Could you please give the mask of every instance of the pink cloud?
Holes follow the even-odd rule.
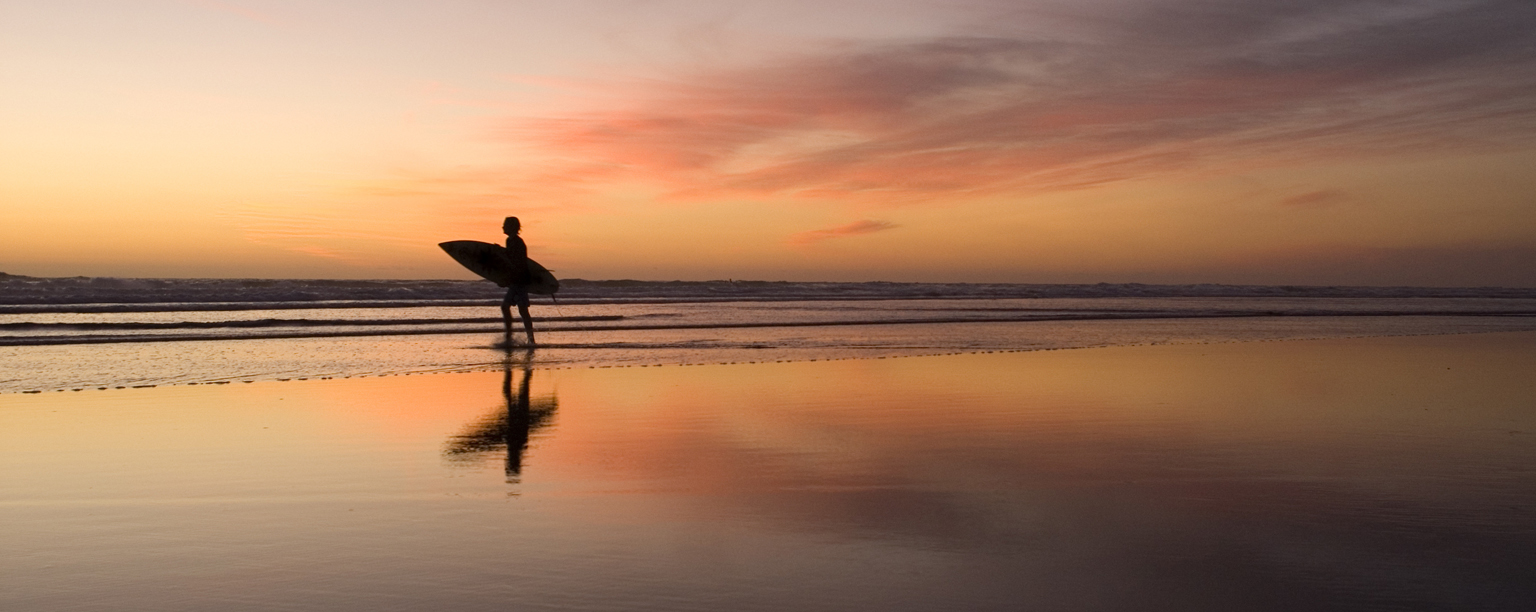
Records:
[[[869,220],[862,220],[845,225],[831,228],[802,232],[792,235],[788,241],[793,244],[811,244],[829,239],[868,234],[893,229],[900,226],[885,221]]]
[[[1499,149],[1536,143],[1536,15],[1514,0],[1490,0],[1475,7],[1432,1],[1410,11],[1378,11],[1376,4],[1354,0],[1228,12],[1185,0],[1165,0],[1119,21],[1099,18],[1075,40],[1009,33],[1007,20],[995,24],[998,35],[862,44],[845,43],[759,65],[682,73],[670,80],[622,80],[573,88],[572,112],[502,120],[494,137],[543,156],[539,166],[460,179],[471,193],[520,193],[546,201],[578,200],[613,184],[645,183],[672,200],[706,201],[730,198],[793,198],[869,205],[940,201],[980,194],[1058,191],[1191,171],[1229,170],[1408,152]]]
[[[359,259],[355,256],[341,253],[325,247],[309,245],[311,246],[298,246],[290,248],[290,250],[312,256],[317,257],[346,261],[354,261]]]
[[[1337,190],[1318,190],[1289,197],[1279,201],[1282,206],[1292,208],[1313,209],[1330,208],[1346,201],[1350,198],[1347,193]]]

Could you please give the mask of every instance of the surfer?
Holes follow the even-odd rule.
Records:
[[[532,279],[526,245],[523,239],[518,235],[520,231],[520,220],[516,217],[507,217],[504,222],[503,231],[507,235],[506,246],[506,254],[512,270],[512,276],[507,293],[501,305],[507,343],[511,345],[512,326],[511,305],[516,303],[530,347],[535,344],[533,326],[529,310],[528,286]]]

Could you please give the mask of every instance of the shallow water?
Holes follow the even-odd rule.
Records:
[[[1482,315],[1446,316],[1444,299],[1420,305],[1413,300],[1261,300],[1245,299],[1069,300],[959,300],[772,303],[757,302],[573,307],[554,311],[566,321],[539,324],[541,349],[535,358],[537,368],[608,367],[821,360],[1174,343],[1200,343],[1536,330],[1536,317],[1486,314],[1510,307],[1507,301],[1482,300]],[[127,387],[496,370],[502,358],[500,325],[407,324],[362,337],[313,337],[326,328],[306,327],[294,337],[261,337],[283,332],[270,327],[238,332],[257,334],[237,338],[0,347],[0,392],[63,392]],[[409,309],[388,310],[413,321],[425,315],[484,313],[485,309]],[[128,330],[113,333],[141,339],[187,330]],[[337,315],[377,320],[383,310],[337,310]],[[144,318],[144,313],[76,314],[72,318]],[[95,332],[10,331],[12,341],[31,333],[52,336]],[[1395,309],[1413,314],[1366,316],[1357,313]],[[1055,320],[1009,320],[1024,311],[1026,317],[1059,317]],[[1272,311],[1290,314],[1274,316],[1227,316]],[[261,317],[272,312],[253,311],[241,315]],[[1357,314],[1322,316],[1323,312],[1351,312]],[[420,336],[398,327],[431,332]],[[181,318],[191,313],[157,313]],[[1105,318],[1126,314],[1142,318]]]
[[[1146,298],[924,299],[668,301],[536,304],[533,310],[540,329],[582,336],[616,330],[682,330],[916,323],[1196,319],[1235,317],[1466,316],[1536,318],[1536,299],[1496,298],[1375,298],[1174,297]],[[354,301],[299,308],[293,302],[278,310],[261,303],[168,304],[0,305],[0,346],[24,346],[172,341],[441,334],[500,331],[501,321],[494,303],[475,306],[451,305],[380,306],[378,302]]]
[[[444,375],[0,396],[0,610],[719,610],[1363,610],[1520,610],[1536,608],[1536,515],[1536,332],[1178,345],[832,361],[586,369],[534,368],[517,352],[476,372]]]

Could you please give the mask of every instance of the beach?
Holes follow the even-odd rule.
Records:
[[[1439,335],[1172,343],[1059,350],[974,350],[948,354],[752,360],[757,363],[600,363],[485,350],[476,366],[451,373],[0,394],[0,520],[5,526],[0,608],[19,610],[717,610],[1191,610],[1530,609],[1536,600],[1526,569],[1536,564],[1536,331]]]
[[[1536,612],[1536,2],[1525,0],[1278,2],[1205,1],[425,2],[213,0],[166,2],[4,2],[0,24],[0,612],[1380,612]]]
[[[0,24],[0,612],[1536,612],[1536,0],[1274,2],[1208,1],[423,2],[213,0],[166,2],[4,2]]]

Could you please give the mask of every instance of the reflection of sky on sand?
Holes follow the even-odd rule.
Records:
[[[606,431],[564,457],[555,443],[546,458],[553,471],[579,470],[620,487],[684,490],[678,511],[699,519],[746,515],[775,525],[963,554],[1043,580],[1029,588],[1060,589],[1122,587],[1144,592],[1222,585],[1241,600],[1261,596],[1281,607],[1317,604],[1339,586],[1364,600],[1459,598],[1497,585],[1499,573],[1531,562],[1528,509],[1531,499],[1531,415],[1515,412],[1532,398],[1529,344],[1485,347],[1480,355],[1459,351],[1463,338],[1435,338],[1405,356],[1400,340],[1347,343],[1332,347],[1293,342],[1256,350],[1184,347],[1147,351],[1097,351],[1000,359],[973,357],[854,364],[838,377],[816,378],[808,365],[770,365],[755,373],[719,368],[678,390],[605,395],[603,423],[585,423],[595,415],[574,414],[565,427]],[[611,418],[633,404],[669,406],[664,416],[636,409],[639,424]],[[626,456],[626,463],[589,461],[591,447]],[[581,384],[562,398],[573,405],[585,403]],[[658,431],[645,441],[624,435],[635,431]],[[1526,532],[1518,544],[1504,539],[1510,530]],[[1343,584],[1311,583],[1308,575]]]
[[[1158,347],[810,363],[523,372],[517,355],[496,373],[0,397],[0,517],[8,526],[0,603],[9,609],[372,609],[430,604],[485,610],[515,601],[532,609],[1147,609],[1520,609],[1536,599],[1520,572],[1536,563],[1535,415],[1530,412],[1536,339],[1529,333]],[[505,482],[502,452],[521,443],[512,426],[526,394],[530,410],[558,407],[558,428],[535,428],[516,483]],[[443,460],[465,438],[481,439],[483,462]]]

